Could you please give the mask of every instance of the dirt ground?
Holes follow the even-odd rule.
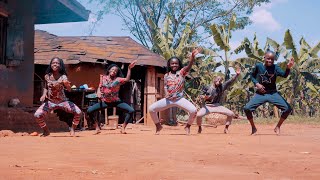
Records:
[[[86,131],[78,132],[76,137],[69,137],[68,132],[52,133],[50,137],[16,136],[0,137],[0,179],[125,179],[226,179],[277,179],[281,180],[296,179],[320,179],[320,125],[304,125],[284,124],[281,136],[276,136],[273,132],[273,126],[267,125],[258,125],[258,135],[249,137],[250,129],[248,124],[231,125],[229,134],[223,134],[223,125],[216,128],[205,128],[202,135],[196,134],[196,126],[192,127],[192,135],[186,137],[182,126],[164,128],[161,135],[154,135],[154,127],[134,126],[128,130],[126,135],[120,134],[118,130],[105,130],[99,135],[92,135],[93,131]]]

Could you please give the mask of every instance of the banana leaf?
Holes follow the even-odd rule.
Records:
[[[284,44],[287,49],[291,49],[291,53],[294,58],[296,63],[298,63],[299,58],[298,57],[296,50],[296,47],[295,47],[293,39],[289,29],[285,32],[284,43]]]
[[[215,42],[220,48],[222,50],[224,50],[229,51],[230,49],[229,45],[225,42],[225,39],[219,27],[217,26],[219,25],[214,24],[210,26],[210,28],[212,32],[213,38]]]
[[[310,53],[311,57],[316,58],[318,58],[318,55],[317,55],[320,49],[320,42],[319,42],[311,49]]]

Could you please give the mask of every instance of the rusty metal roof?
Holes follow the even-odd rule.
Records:
[[[57,36],[49,33],[45,31],[36,30],[35,33],[35,49],[34,47],[35,64],[49,64],[51,58],[55,57],[59,57],[63,59],[66,64],[77,64],[81,62],[85,62],[98,63],[102,61],[109,61],[127,63],[137,60],[137,64],[142,65],[148,65],[162,67],[166,66],[166,62],[164,58],[159,55],[152,52],[129,37],[108,37],[86,36],[74,36],[70,37],[66,36]]]

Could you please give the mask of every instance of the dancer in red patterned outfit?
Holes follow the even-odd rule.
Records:
[[[185,78],[191,68],[196,56],[201,50],[201,47],[192,51],[192,55],[190,57],[190,61],[187,66],[183,67],[180,59],[176,57],[173,57],[168,60],[167,68],[167,72],[164,77],[165,98],[162,99],[152,104],[149,109],[150,114],[156,126],[156,134],[159,134],[162,128],[162,126],[157,115],[157,112],[162,111],[171,107],[178,107],[183,109],[189,113],[189,119],[185,128],[187,136],[190,134],[190,127],[194,120],[196,116],[197,110],[193,104],[183,97],[183,92],[184,88]]]
[[[134,111],[134,109],[126,103],[122,101],[119,97],[119,94],[120,86],[129,81],[131,76],[131,69],[135,66],[136,62],[137,61],[133,61],[128,67],[128,70],[126,78],[124,78],[120,69],[117,65],[113,64],[112,64],[107,68],[106,73],[105,75],[100,75],[100,81],[97,94],[98,97],[101,101],[101,103],[97,103],[93,105],[88,108],[87,113],[90,119],[94,121],[95,121],[96,130],[95,134],[99,134],[100,133],[100,129],[98,121],[96,120],[93,113],[99,110],[102,110],[108,107],[117,107],[121,110],[125,112],[125,119],[120,132],[124,134],[126,134],[125,129],[130,119],[131,120],[132,119],[132,115]]]
[[[44,118],[47,113],[56,109],[61,109],[65,111],[74,115],[72,126],[70,132],[73,137],[75,134],[75,129],[78,124],[80,119],[81,111],[76,105],[68,100],[65,95],[64,89],[71,90],[70,83],[67,78],[67,73],[64,65],[63,60],[55,56],[50,62],[50,64],[46,71],[45,80],[45,86],[42,97],[41,96],[40,101],[44,102],[37,110],[34,115],[39,126],[43,129],[43,134],[40,136],[46,136],[50,135],[50,132],[44,121]]]

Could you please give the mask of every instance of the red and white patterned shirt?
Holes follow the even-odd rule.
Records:
[[[126,78],[122,78],[118,77],[113,80],[107,75],[100,75],[100,83],[99,85],[102,98],[103,101],[108,103],[120,101],[119,94],[120,86],[126,83]]]
[[[185,67],[180,70],[175,73],[177,74],[173,74],[170,72],[166,73],[164,77],[164,87],[167,93],[166,96],[167,99],[174,100],[179,99],[184,96],[183,95],[184,85],[185,81],[185,77],[188,73],[188,70],[187,72]]]
[[[68,100],[65,94],[64,89],[63,81],[68,81],[68,79],[66,75],[64,75],[60,76],[57,80],[55,80],[52,74],[49,74],[45,75],[46,86],[47,92],[47,96],[48,100],[54,103],[60,103]]]

